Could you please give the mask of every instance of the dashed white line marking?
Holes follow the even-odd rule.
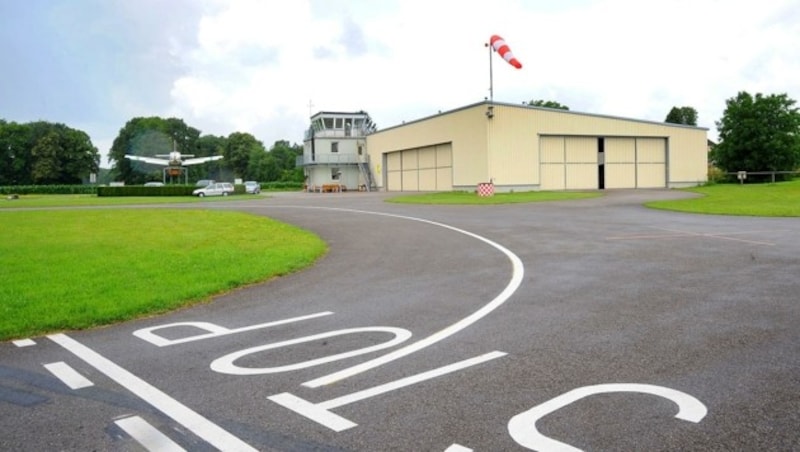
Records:
[[[186,450],[172,440],[139,416],[134,416],[118,420],[114,422],[129,435],[146,449],[153,452],[185,452]]]
[[[268,397],[268,399],[302,415],[337,432],[357,426],[357,424],[330,411],[332,409],[356,402],[454,372],[507,355],[503,352],[495,351],[455,363],[364,390],[349,394],[320,403],[309,402],[290,393],[283,393]]]
[[[658,227],[652,228],[666,232],[659,234],[635,234],[620,236],[616,236],[606,237],[606,240],[653,240],[664,239],[687,238],[713,238],[722,240],[726,240],[751,244],[756,245],[774,246],[776,243],[762,241],[743,239],[732,237],[732,235],[751,234],[757,234],[767,232],[777,232],[775,231],[745,231],[722,233],[701,233]]]
[[[187,407],[160,390],[96,352],[64,334],[55,334],[47,337],[75,355],[143,400],[218,449],[228,451],[249,451],[256,452],[257,450],[196,412]]]
[[[18,347],[27,347],[36,345],[35,341],[31,339],[22,339],[20,340],[16,340],[12,341],[13,344]]]
[[[93,386],[94,384],[70,366],[64,362],[54,362],[56,363],[45,364],[44,367],[63,382],[69,387],[74,390]]]

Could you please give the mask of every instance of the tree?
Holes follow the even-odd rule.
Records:
[[[262,150],[252,149],[248,163],[246,177],[248,180],[252,180],[265,182],[276,181],[280,175],[280,171],[276,162],[275,158]]]
[[[0,120],[0,185],[20,185],[31,184],[32,180],[30,170],[32,163],[32,159],[30,153],[31,131],[31,127],[13,122],[10,123]]]
[[[59,155],[63,153],[63,149],[60,145],[58,136],[52,131],[36,141],[36,145],[31,149],[31,156],[33,157],[32,178],[34,183],[42,185],[59,183],[60,175]]]
[[[264,145],[249,133],[235,132],[229,135],[227,139],[227,144],[224,153],[226,164],[234,173],[237,177],[244,177],[248,175],[248,166],[253,151],[266,152]]]
[[[272,156],[276,163],[279,173],[276,180],[302,182],[304,177],[302,168],[298,168],[296,164],[298,156],[302,156],[303,152],[303,146],[298,144],[292,145],[287,140],[277,140],[268,153]]]
[[[136,117],[127,122],[115,139],[109,153],[109,162],[115,162],[112,168],[112,176],[129,184],[142,183],[149,179],[161,177],[160,169],[141,162],[135,162],[125,158],[126,154],[151,156],[157,154],[166,154],[172,150],[173,144],[181,153],[190,154],[197,154],[200,131],[185,124],[183,120],[176,118],[144,117]]]
[[[553,101],[547,100],[549,101],[541,100],[532,100],[528,102],[527,101],[527,105],[554,109],[569,110],[568,106],[560,104],[559,102]]]
[[[0,185],[49,184],[77,184],[87,179],[90,173],[95,173],[99,166],[99,153],[85,132],[68,127],[63,124],[41,121],[24,124],[10,123],[0,120],[0,162]]]
[[[676,107],[674,105],[666,117],[665,122],[670,123],[697,126],[697,119],[698,115],[696,109],[690,106]]]
[[[227,146],[227,138],[223,136],[218,136],[210,135],[203,135],[199,138],[198,142],[197,157],[203,157],[218,155],[223,155]],[[190,175],[193,180],[206,179],[212,179],[221,180],[225,163],[224,159],[210,162],[192,167],[192,171]]]
[[[796,102],[785,94],[771,94],[767,96],[758,93],[754,96],[742,90],[737,96],[726,101],[726,108],[720,121],[716,122],[720,141],[715,147],[712,156],[718,166],[726,171],[789,171],[797,169],[800,164],[800,112],[794,106]]]

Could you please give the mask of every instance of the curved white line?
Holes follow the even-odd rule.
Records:
[[[375,368],[423,349],[449,337],[468,327],[489,314],[503,304],[518,288],[521,284],[524,273],[524,267],[520,258],[503,246],[484,237],[446,224],[419,218],[394,214],[353,209],[309,206],[269,206],[269,208],[285,208],[316,209],[348,212],[383,216],[421,222],[451,230],[479,240],[497,249],[507,256],[512,265],[512,276],[506,287],[492,300],[477,311],[455,323],[427,337],[382,356],[328,375],[311,380],[301,385],[313,388],[329,384]]]

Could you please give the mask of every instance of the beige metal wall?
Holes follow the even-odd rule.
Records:
[[[536,125],[530,122],[530,116],[518,114],[517,108],[500,105],[493,105],[491,118],[484,117],[484,125],[487,129],[488,135],[487,145],[489,150],[487,165],[487,171],[488,175],[496,186],[527,187],[533,188],[533,181],[538,181],[540,177],[539,159],[536,150],[538,146],[538,135],[531,132],[535,129]],[[489,106],[478,105],[479,112],[485,112]],[[476,180],[471,183],[476,184],[485,180]]]
[[[699,128],[612,117],[503,104],[494,106],[494,120],[502,119],[510,130],[515,130],[517,136],[500,139],[497,134],[492,134],[489,153],[496,162],[495,155],[504,155],[516,146],[529,147],[532,154],[538,157],[541,144],[548,142],[536,139],[536,135],[553,136],[579,136],[621,138],[653,138],[653,142],[641,141],[646,149],[655,149],[660,145],[667,148],[660,161],[648,153],[652,166],[639,181],[640,187],[659,186],[679,187],[696,185],[707,181],[707,130]],[[512,167],[503,172],[504,164],[491,167],[496,183],[505,179],[514,180],[514,176],[519,174],[520,169]],[[543,186],[542,179],[550,178],[532,172],[533,183]],[[665,175],[660,183],[657,176],[659,162],[665,169]],[[625,171],[620,164],[612,173]],[[631,177],[629,170],[621,179]],[[607,166],[606,181],[609,175]],[[530,162],[522,160],[523,165]]]
[[[378,186],[387,188],[416,185],[418,191],[430,188],[430,167],[427,171],[422,167],[430,158],[428,148],[450,142],[452,151],[452,188],[472,187],[491,178],[496,188],[521,186],[543,189],[574,189],[598,187],[597,137],[605,137],[605,188],[646,187],[679,187],[696,185],[707,180],[706,129],[628,119],[514,105],[493,103],[491,117],[487,114],[489,103],[480,103],[380,131],[367,137],[367,147]],[[384,154],[387,168],[406,163],[394,152],[415,150],[416,175],[384,174]],[[594,157],[589,149],[594,146]]]
[[[412,122],[377,132],[367,137],[367,148],[377,185],[391,191],[397,190],[402,185],[404,190],[413,190],[407,187],[416,178],[417,190],[427,190],[432,184],[431,176],[435,174],[438,190],[450,190],[458,186],[473,186],[478,182],[488,180],[487,163],[487,135],[485,109],[479,108],[466,108]],[[417,175],[408,174],[408,179],[402,179],[403,174],[395,174],[399,167],[410,170],[403,164],[415,165]],[[416,156],[412,158],[410,153],[405,161],[399,151],[413,151]],[[435,152],[436,164],[431,168],[431,152]],[[384,154],[387,158],[384,166]]]

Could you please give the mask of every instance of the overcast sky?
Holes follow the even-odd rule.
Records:
[[[494,101],[513,103],[538,99],[558,101],[576,111],[662,121],[673,106],[693,106],[698,112],[700,126],[709,128],[709,138],[716,139],[715,121],[720,120],[727,100],[739,92],[785,94],[800,102],[800,5],[797,0],[653,1],[627,0],[509,0],[479,1],[417,0],[379,1],[315,0],[0,0],[0,119],[18,122],[41,120],[59,122],[88,133],[103,156],[100,166],[109,167],[105,156],[119,130],[134,116],[178,117],[204,134],[225,135],[238,131],[251,133],[268,148],[278,139],[300,144],[311,112],[367,110],[380,129],[477,102],[489,96],[489,52],[484,45],[493,33],[502,36],[524,68],[517,70],[493,54]]]

